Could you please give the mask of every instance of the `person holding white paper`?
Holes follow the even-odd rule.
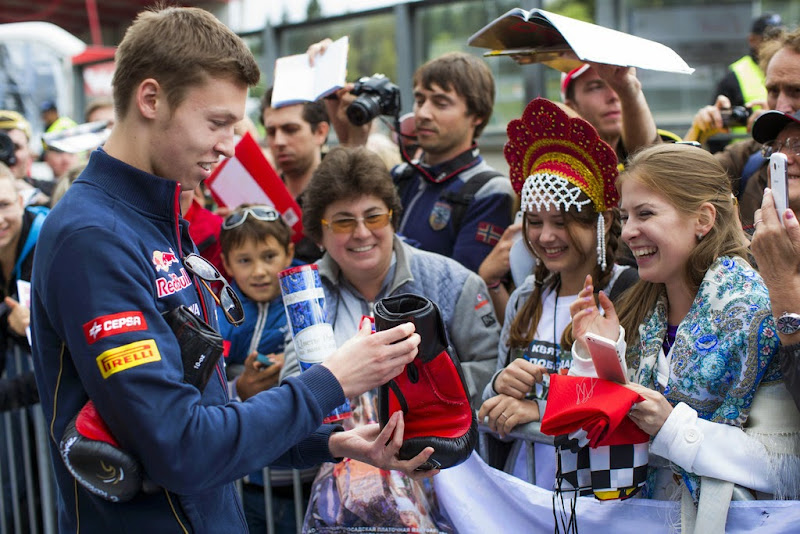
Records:
[[[330,122],[324,104],[320,101],[289,104],[275,108],[271,104],[273,89],[269,88],[261,101],[261,121],[266,131],[266,142],[282,178],[292,196],[298,199],[310,181],[314,171],[322,160],[322,150],[327,141],[330,128]]]
[[[655,122],[644,95],[641,84],[637,77],[635,68],[593,63],[586,63],[566,74],[562,74],[561,89],[562,101],[592,125],[598,132],[601,138],[614,148],[620,162],[624,164],[628,156],[641,148],[661,142]]]
[[[29,339],[26,334],[30,324],[29,306],[21,303],[20,288],[31,280],[33,257],[39,229],[47,211],[44,207],[24,208],[23,199],[16,189],[14,176],[5,164],[0,163],[0,266],[2,270],[0,277],[0,286],[4,300],[0,304],[0,375],[5,375],[0,381],[0,413],[39,403],[39,395],[32,368]],[[0,441],[0,469],[4,473],[9,473],[13,461],[18,474],[23,472],[22,452],[26,449],[19,432],[13,431],[23,424],[20,414],[10,414],[13,425],[11,433]],[[0,499],[10,503],[13,497],[10,477],[4,476],[0,483]],[[24,487],[19,489],[18,499],[21,505],[38,499],[36,493],[30,495]],[[10,508],[6,507],[6,517],[0,519],[14,525]],[[28,452],[33,456],[35,452],[32,446]]]
[[[273,160],[288,191],[302,208],[303,194],[314,172],[322,160],[322,152],[328,138],[330,123],[326,108],[322,101],[304,102],[284,105],[276,108],[271,105],[273,89],[269,88],[261,101],[261,121],[266,131],[266,141]],[[296,253],[297,260],[306,263],[316,262],[322,255],[322,251],[305,235],[297,244]]]

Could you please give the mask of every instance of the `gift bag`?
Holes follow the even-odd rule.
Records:
[[[311,532],[319,534],[339,534],[347,532],[369,532],[370,528],[381,527],[386,532],[399,533],[454,534],[455,530],[441,508],[430,480],[414,481],[398,471],[385,471],[356,460],[346,459],[336,464],[328,463],[322,466],[313,483],[310,500],[303,526],[303,532]],[[353,417],[342,422],[346,429],[377,422],[378,417],[376,392],[368,392],[351,402]]]

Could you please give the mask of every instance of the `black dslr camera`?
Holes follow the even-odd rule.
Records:
[[[742,106],[735,106],[726,110],[721,110],[722,119],[724,127],[735,126],[746,126],[748,119],[752,113],[752,109]]]
[[[379,115],[386,115],[395,116],[399,115],[401,105],[399,88],[394,84],[383,74],[375,74],[371,77],[363,77],[356,82],[352,94],[357,95],[356,100],[346,109],[346,114],[351,123],[357,126],[365,125]]]
[[[14,143],[8,134],[4,131],[0,130],[0,161],[10,167],[16,164],[15,147]]]

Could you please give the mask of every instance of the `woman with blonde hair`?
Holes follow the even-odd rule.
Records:
[[[572,375],[588,376],[594,371],[583,340],[588,332],[616,341],[617,352],[625,355],[631,387],[644,399],[632,407],[629,418],[651,437],[649,474],[644,495],[660,499],[681,498],[684,528],[696,522],[695,532],[722,531],[734,485],[739,485],[757,495],[793,492],[785,482],[796,475],[796,456],[777,454],[776,437],[753,428],[743,431],[756,407],[755,392],[781,383],[777,354],[779,346],[766,288],[759,274],[749,265],[738,222],[737,210],[726,174],[710,153],[687,145],[671,144],[650,147],[634,155],[617,181],[621,196],[622,238],[635,255],[641,279],[614,305],[602,291],[595,306],[590,276],[571,310],[577,343],[573,346]]]

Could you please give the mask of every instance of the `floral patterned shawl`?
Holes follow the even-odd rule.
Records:
[[[760,276],[744,259],[737,257],[719,257],[706,273],[688,313],[678,327],[676,338],[669,357],[669,376],[666,389],[657,384],[657,360],[663,353],[662,345],[667,331],[667,298],[662,296],[651,313],[640,326],[638,342],[628,346],[626,355],[632,381],[662,392],[672,405],[684,402],[698,412],[699,417],[710,421],[742,427],[747,419],[754,394],[759,384],[780,379],[779,363],[777,356],[779,345],[767,290]],[[698,477],[679,470],[690,491],[697,497]]]

